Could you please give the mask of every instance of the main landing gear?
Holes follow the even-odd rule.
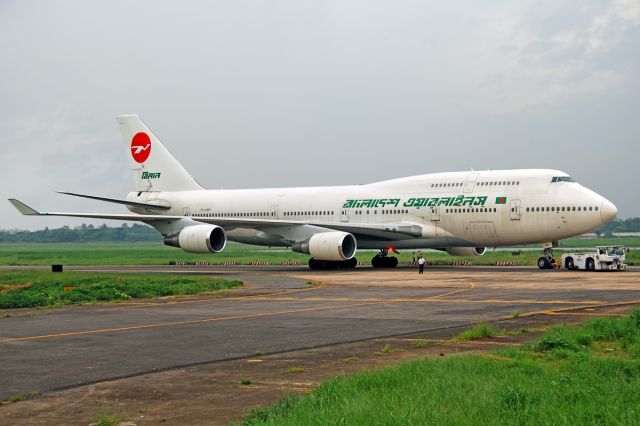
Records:
[[[398,265],[398,261],[397,257],[388,256],[388,249],[381,249],[379,254],[378,254],[372,258],[371,263],[374,268],[394,268]]]
[[[313,258],[310,258],[308,263],[310,270],[324,270],[347,269],[354,269],[357,265],[357,260],[355,257],[348,260],[342,261],[317,260]]]

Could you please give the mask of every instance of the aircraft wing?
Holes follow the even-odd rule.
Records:
[[[172,207],[168,205],[158,204],[137,202],[126,200],[117,199],[105,197],[68,192],[60,191],[57,193],[73,196],[96,200],[119,204],[127,205],[144,208],[148,208],[165,210],[168,210]]]
[[[86,218],[132,221],[141,221],[145,222],[154,221],[178,220],[183,218],[183,216],[155,215],[127,214],[114,214],[92,213],[57,212],[41,212],[16,199],[8,199],[18,211],[24,215],[49,216],[79,217]]]
[[[402,239],[422,236],[424,226],[408,222],[365,223],[326,222],[281,220],[271,219],[243,218],[208,217],[192,216],[188,218],[198,222],[217,225],[227,229],[239,228],[260,229],[310,225],[321,228],[352,233],[355,237],[362,235],[370,237]],[[8,199],[16,209],[24,215],[49,216],[77,217],[99,219],[131,221],[139,221],[148,223],[186,219],[185,216],[140,214],[79,213],[71,212],[41,212],[16,199]]]

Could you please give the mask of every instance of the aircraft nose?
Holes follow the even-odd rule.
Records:
[[[604,224],[608,223],[616,217],[617,213],[617,209],[615,205],[609,201],[603,198],[600,208],[600,213],[601,219]]]

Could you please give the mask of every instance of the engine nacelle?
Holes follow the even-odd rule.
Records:
[[[355,237],[349,233],[336,231],[334,232],[324,232],[315,234],[309,239],[305,241],[297,243],[292,246],[292,250],[301,253],[310,254],[315,260],[340,261],[348,260],[354,257],[357,249],[357,245]]]
[[[448,254],[454,256],[482,256],[486,251],[486,247],[451,247],[445,249]]]
[[[164,244],[177,247],[187,252],[196,253],[216,253],[222,251],[226,244],[226,235],[224,229],[215,225],[196,225],[187,227],[175,234],[165,237]]]

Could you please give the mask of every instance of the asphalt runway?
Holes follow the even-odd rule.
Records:
[[[640,303],[640,271],[633,269],[625,272],[597,273],[559,271],[541,271],[531,268],[440,267],[427,269],[423,276],[412,270],[379,270],[365,269],[346,272],[310,272],[303,268],[267,268],[263,270],[180,267],[75,267],[80,270],[138,273],[193,273],[232,277],[245,281],[244,288],[228,291],[222,296],[204,296],[111,304],[76,306],[35,311],[34,315],[14,315],[0,318],[0,400],[33,392],[42,393],[112,379],[187,366],[255,356],[257,352],[266,354],[444,329],[509,318],[516,312],[520,315],[580,315],[603,306]]]

